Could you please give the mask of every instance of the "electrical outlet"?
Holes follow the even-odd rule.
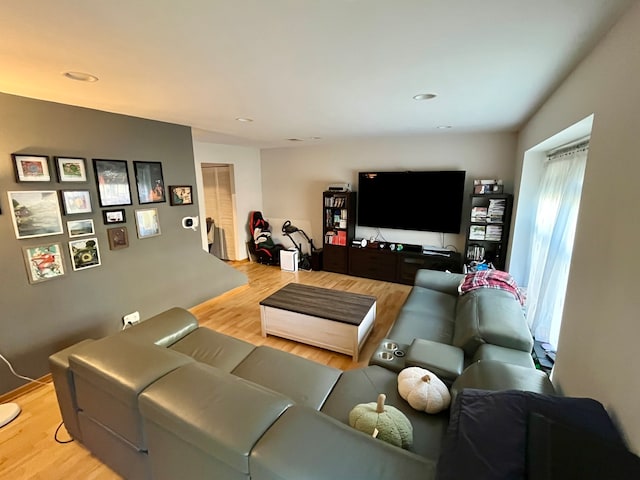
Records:
[[[138,311],[136,311],[131,313],[124,316],[123,318],[123,322],[124,326],[132,325],[138,323],[140,320],[140,315]]]

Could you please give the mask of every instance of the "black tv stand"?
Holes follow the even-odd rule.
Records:
[[[348,274],[356,276],[411,285],[413,284],[416,272],[420,269],[429,269],[462,273],[462,259],[460,253],[446,250],[423,253],[420,245],[417,251],[408,248],[404,245],[402,251],[392,250],[386,246],[375,245],[375,247],[368,246],[361,248],[349,247],[349,262]]]

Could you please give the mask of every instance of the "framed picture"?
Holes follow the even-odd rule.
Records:
[[[115,227],[107,229],[107,233],[109,244],[111,250],[115,250],[129,247],[127,228],[125,227]]]
[[[28,247],[23,247],[23,254],[29,282],[31,284],[39,283],[59,277],[64,275],[64,264],[61,246],[58,242],[43,245]]]
[[[32,155],[12,154],[16,175],[16,180],[19,182],[47,182],[51,181],[51,177],[49,169],[49,156]]]
[[[57,191],[53,190],[51,191],[11,191],[7,192],[16,238],[21,239],[62,234],[64,233]]]
[[[61,182],[83,182],[87,181],[86,166],[86,161],[84,158],[64,157],[59,157],[57,156],[53,158],[57,169],[58,181]]]
[[[169,186],[170,198],[170,205],[176,206],[177,205],[193,205],[192,192],[192,186]]]
[[[61,190],[61,196],[65,215],[88,213],[92,212],[90,193],[88,190]]]
[[[97,238],[90,238],[88,239],[69,241],[69,247],[73,269],[75,271],[87,269],[101,265],[99,249]]]
[[[109,224],[126,223],[126,215],[124,209],[114,209],[112,210],[104,210],[103,213],[104,224]]]
[[[140,209],[135,211],[137,231],[138,238],[142,239],[155,236],[159,236],[161,233],[160,229],[158,213],[156,208],[150,208],[146,209]]]
[[[164,202],[166,201],[165,191],[162,170],[162,166],[160,162],[142,162],[134,161],[134,167],[139,203],[142,204]]]
[[[86,236],[95,234],[94,223],[92,219],[85,219],[81,220],[77,220],[67,221],[67,227],[69,238]]]
[[[119,160],[111,160],[93,159],[95,176],[99,195],[99,202],[101,207],[128,205],[132,205],[127,162]]]

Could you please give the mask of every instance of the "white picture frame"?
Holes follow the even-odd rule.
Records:
[[[23,239],[62,234],[64,233],[59,201],[57,191],[53,190],[46,191],[9,191],[7,192],[13,225],[17,239]]]
[[[98,241],[96,237],[86,239],[69,241],[69,248],[72,266],[74,271],[84,270],[90,268],[96,267],[101,265],[101,261]]]
[[[95,235],[95,230],[94,221],[91,219],[83,219],[79,220],[73,220],[67,221],[67,229],[69,237],[72,238],[87,236],[91,235]]]

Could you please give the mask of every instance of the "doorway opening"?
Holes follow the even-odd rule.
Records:
[[[235,193],[233,175],[233,165],[223,164],[202,163],[201,167],[203,183],[204,203],[209,252],[223,260],[237,260],[235,231]]]

